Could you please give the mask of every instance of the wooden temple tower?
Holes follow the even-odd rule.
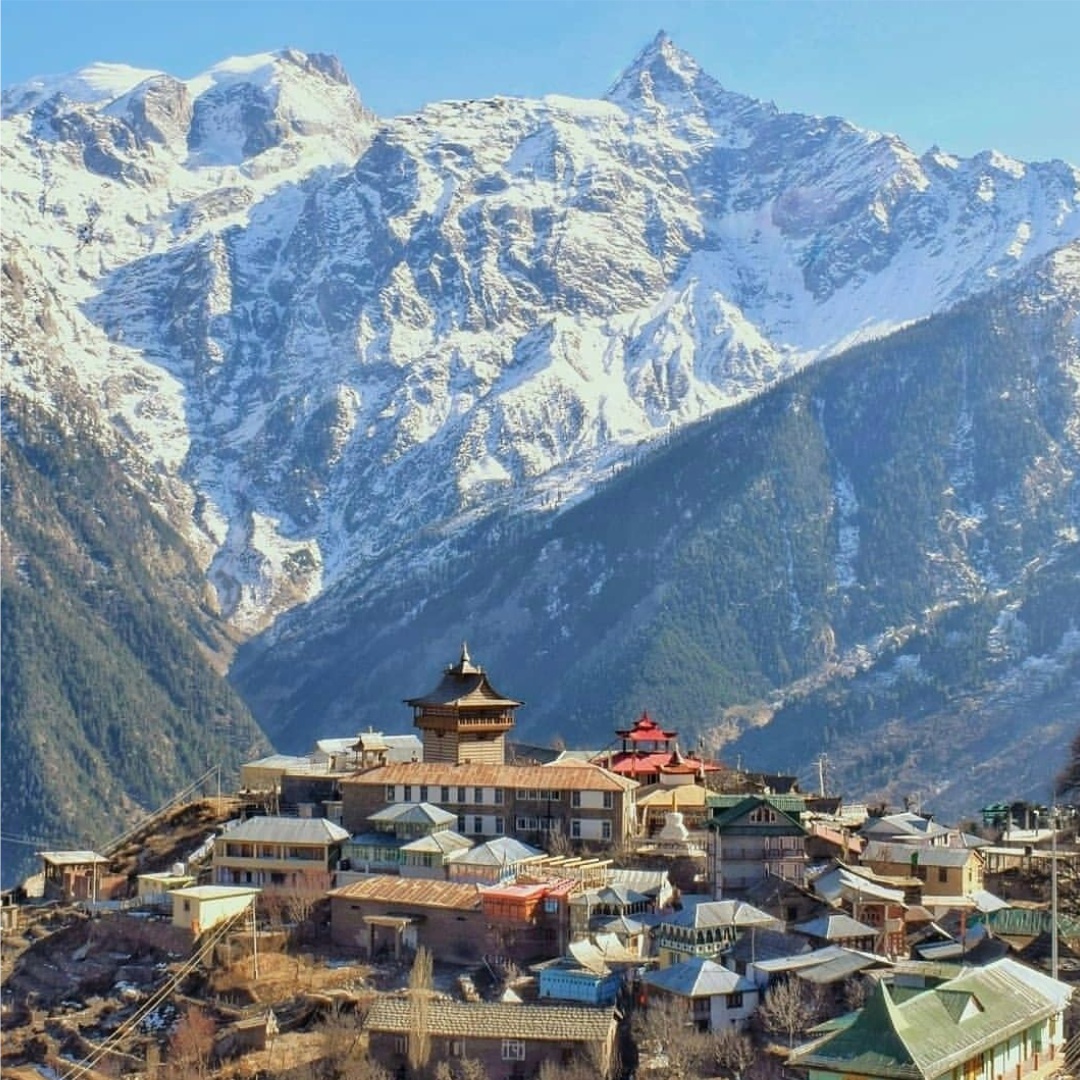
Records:
[[[514,727],[514,712],[523,702],[501,696],[491,685],[483,669],[472,662],[465,644],[458,663],[445,668],[440,682],[430,693],[405,701],[414,710],[414,724],[421,732],[424,762],[505,764],[505,735]]]

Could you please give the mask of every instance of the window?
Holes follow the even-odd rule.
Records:
[[[548,914],[557,914],[559,909],[558,900],[550,897],[544,899],[544,912]]]
[[[495,831],[497,835],[505,835],[505,819],[501,817],[497,817],[495,820]]]
[[[948,879],[948,874],[947,867],[942,866],[938,868],[938,883],[947,883]]]
[[[603,840],[611,840],[612,836],[612,825],[610,821],[604,820],[601,824],[601,836]]]
[[[483,787],[474,787],[474,803],[481,804],[484,802]]]
[[[473,821],[473,832],[477,834],[483,834],[483,818],[479,816],[474,816]]]
[[[408,1046],[407,1036],[401,1035],[397,1035],[393,1037],[394,1051],[399,1054],[407,1054]]]
[[[187,899],[183,899],[183,912],[190,912],[191,908],[191,902]]]
[[[603,792],[603,805],[604,809],[613,809],[613,793],[609,791]]]
[[[450,1039],[450,1056],[455,1057],[465,1057],[465,1043],[464,1039]]]
[[[457,802],[462,803],[466,802],[466,788],[463,786],[458,786],[457,791]]]
[[[494,788],[494,801],[496,805],[502,805],[504,802],[504,792],[502,788]]]
[[[581,835],[581,819],[571,819],[571,838],[576,839],[580,839]]]
[[[525,1061],[525,1045],[523,1041],[508,1039],[502,1040],[502,1059],[505,1061]]]
[[[412,802],[412,786],[408,784],[404,785],[404,802]]]
[[[427,785],[421,785],[419,788],[419,802],[428,802],[428,789]]]
[[[463,815],[458,815],[457,820],[457,831],[463,835],[466,831],[466,817]]]
[[[581,792],[577,790],[571,791],[571,806],[578,809],[581,805]]]
[[[776,820],[775,812],[771,808],[763,806],[759,806],[748,815],[748,819],[751,823],[760,824],[774,823]]]
[[[386,785],[386,800],[389,802],[394,802],[396,798],[396,791],[394,785]]]
[[[728,1009],[741,1008],[743,1005],[743,992],[734,992],[726,995],[726,1006]]]
[[[449,786],[442,786],[441,791],[441,802],[445,804],[451,801],[450,790]]]

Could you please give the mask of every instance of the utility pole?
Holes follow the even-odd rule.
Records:
[[[259,975],[258,966],[257,924],[256,920],[255,901],[253,897],[250,903],[252,933],[253,963],[253,977],[257,980]]]
[[[1051,810],[1051,854],[1052,858],[1051,873],[1051,912],[1052,916],[1051,939],[1051,978],[1058,979],[1058,873],[1057,846],[1057,809],[1056,804],[1052,803]]]

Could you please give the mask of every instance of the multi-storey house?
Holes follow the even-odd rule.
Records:
[[[367,829],[351,836],[342,851],[352,871],[400,874],[404,876],[446,877],[445,862],[451,854],[471,848],[473,842],[451,830],[457,816],[428,803],[396,803],[369,816]]]
[[[922,884],[922,901],[924,905],[934,907],[948,906],[950,901],[961,902],[975,892],[983,889],[985,859],[981,849],[871,841],[866,846],[861,857],[861,864],[881,875],[898,877],[905,876],[917,878]]]
[[[542,847],[556,834],[576,843],[614,845],[632,834],[635,819],[634,794],[636,784],[599,767],[581,763],[535,765],[464,764],[426,761],[388,765],[341,780],[344,827],[357,832],[372,814],[392,804],[422,801],[436,805],[456,816],[456,832],[481,840],[505,835]]]
[[[783,809],[771,796],[750,795],[718,813],[708,821],[707,872],[714,896],[720,898],[744,892],[766,877],[775,876],[797,883],[803,882],[807,861],[806,843],[808,832],[796,813]]]
[[[660,967],[665,967],[695,957],[715,960],[735,943],[738,938],[756,928],[778,928],[782,925],[766,913],[745,903],[735,900],[720,900],[696,903],[677,912],[662,915],[654,929],[654,946],[658,954]]]
[[[324,892],[331,887],[333,874],[339,864],[343,845],[350,837],[346,830],[325,819],[304,819],[280,817],[253,817],[222,834],[214,840],[212,863],[213,881],[220,885],[246,885],[268,890]]]

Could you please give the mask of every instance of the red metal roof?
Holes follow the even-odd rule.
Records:
[[[617,730],[616,734],[622,738],[634,741],[664,741],[676,738],[678,732],[664,730],[644,711],[630,729]]]

